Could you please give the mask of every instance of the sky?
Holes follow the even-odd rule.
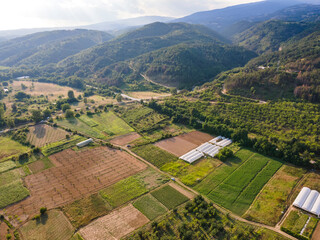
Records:
[[[239,4],[260,1],[258,0],[168,0],[6,0],[2,2],[0,10],[0,30],[4,30],[26,28],[55,27],[78,26],[86,25],[106,21],[112,21],[134,17],[145,16],[157,16],[180,17],[188,15],[195,12],[216,9]]]

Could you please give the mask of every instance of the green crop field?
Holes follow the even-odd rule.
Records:
[[[132,149],[132,151],[152,164],[159,168],[160,168],[164,165],[169,162],[176,161],[178,158],[172,154],[169,153],[157,147],[152,144],[148,144],[150,145],[145,145],[138,147]]]
[[[278,223],[285,208],[287,204],[287,199],[289,195],[298,182],[304,174],[305,170],[301,168],[285,165],[284,165],[274,176],[267,184],[262,191],[258,197],[253,203],[249,209],[244,216],[247,219],[273,226]]]
[[[263,187],[282,165],[283,164],[272,159],[245,149],[243,149],[236,153],[236,157],[230,160],[233,164],[228,163],[218,168],[204,180],[204,182],[195,187],[202,193],[208,196],[212,200],[222,206],[227,208],[240,215],[241,215],[247,210],[254,199]]]
[[[17,168],[14,170],[8,171],[0,174],[0,209],[5,207],[10,204],[14,203],[21,200],[25,198],[29,195],[29,192],[23,185],[20,174]]]
[[[59,152],[76,145],[78,143],[85,140],[86,138],[76,135],[72,136],[71,135],[70,139],[66,139],[58,142],[52,143],[47,145],[42,148],[42,153],[46,156],[52,155],[53,154]]]
[[[10,170],[17,167],[14,161],[8,160],[10,161],[7,161],[0,163],[0,173]]]
[[[310,240],[311,238],[313,233],[319,221],[319,219],[312,217],[310,220],[303,233],[303,236],[308,237]]]
[[[156,199],[149,194],[147,195],[142,197],[135,201],[133,205],[147,217],[148,219],[153,220],[159,216],[165,214],[167,211],[167,209]]]
[[[106,113],[105,112],[101,113],[94,114],[89,116],[87,115],[82,115],[78,118],[74,118],[58,120],[57,123],[61,126],[65,127],[84,134],[91,137],[102,139],[108,139],[115,136],[122,135],[135,131],[121,119],[114,114],[114,113],[110,111]]]
[[[165,186],[150,193],[154,197],[166,207],[169,209],[172,209],[189,200],[188,198],[179,192],[168,185]]]
[[[99,194],[95,194],[76,201],[63,207],[63,210],[66,215],[69,219],[74,227],[79,228],[79,227],[87,225],[92,220],[98,217],[105,215],[109,212],[111,211],[112,207],[105,202],[101,197]]]
[[[309,215],[305,214],[300,211],[291,211],[290,213],[285,220],[281,227],[281,229],[286,230],[288,230],[293,233],[299,235],[301,231],[305,225],[309,217]],[[315,228],[317,223],[317,219],[313,218],[311,218],[308,225],[308,230],[306,227],[305,232],[307,229],[306,236],[304,231],[302,235],[306,237],[310,237],[313,232],[313,231]]]
[[[61,211],[51,210],[48,214],[44,216],[39,220],[30,220],[20,228],[20,232],[25,240],[41,240],[46,239],[65,240],[69,239],[73,236],[74,230],[72,226]]]
[[[177,177],[185,184],[189,186],[193,186],[198,183],[204,178],[218,166],[222,163],[219,160],[211,158],[206,158],[193,164],[189,164],[182,160],[174,161],[167,163],[161,167],[161,170],[169,173],[173,176]]]
[[[0,137],[0,162],[11,156],[20,154],[28,151],[29,149],[28,147],[24,146],[17,142],[12,140],[11,138],[5,137]]]
[[[133,176],[130,177],[120,181],[113,185],[99,192],[102,198],[106,200],[111,206],[116,207],[117,207],[135,198],[140,196],[148,191],[147,189],[142,182],[138,180]]]

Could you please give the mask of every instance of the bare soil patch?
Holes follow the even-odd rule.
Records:
[[[37,147],[42,147],[50,143],[56,142],[66,138],[67,132],[62,129],[49,126],[49,125],[44,124],[40,124],[29,128],[29,132],[27,138],[28,141],[33,145]]]
[[[314,232],[311,239],[314,240],[319,240],[320,238],[320,224],[319,222],[315,230],[314,231]]]
[[[178,137],[187,141],[194,144],[199,145],[200,145],[213,139],[214,137],[209,134],[198,131],[194,131],[178,136]]]
[[[155,147],[156,146],[176,156],[181,156],[195,148],[199,146],[198,145],[191,143],[183,139],[182,139],[178,136],[173,138],[163,140],[159,142],[155,143]]]
[[[192,131],[194,132],[187,133],[168,139],[163,140],[155,144],[156,146],[173,154],[179,157],[195,148],[204,143],[209,141],[210,140],[214,137],[208,134],[197,131]]]
[[[22,201],[7,208],[7,212],[13,215],[32,215],[38,213],[39,209],[44,206],[50,209],[62,206],[82,198],[87,195],[95,193],[102,189],[143,170],[146,169],[146,165],[125,152],[104,147],[100,147],[92,149],[88,149],[81,151],[74,151],[69,149],[50,156],[50,159],[56,167],[45,170],[36,174],[30,175],[25,178],[25,183],[31,194],[30,197]]]
[[[98,219],[87,226],[79,230],[81,234],[86,240],[99,240],[112,239],[116,240],[120,239],[135,230],[149,222],[148,218],[130,204],[130,205],[124,207],[114,211],[107,215]]]
[[[45,169],[45,165],[43,161],[37,161],[35,162],[34,162],[28,165],[29,169],[34,173],[40,172]]]
[[[131,133],[126,135],[120,136],[115,138],[110,141],[113,144],[119,145],[123,146],[126,145],[135,140],[141,137],[138,133]]]

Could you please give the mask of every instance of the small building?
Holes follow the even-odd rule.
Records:
[[[93,139],[91,138],[89,139],[88,139],[77,144],[75,145],[80,148],[88,145],[91,143],[93,143]]]

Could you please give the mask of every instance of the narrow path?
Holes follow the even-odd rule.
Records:
[[[152,80],[147,76],[141,73],[139,74],[147,81],[152,83],[166,88],[170,88],[170,87],[163,84],[158,83]]]

